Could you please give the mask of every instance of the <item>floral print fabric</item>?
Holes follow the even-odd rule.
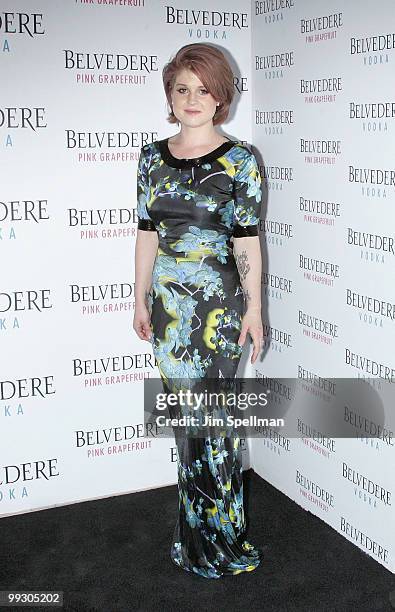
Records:
[[[232,238],[257,235],[261,203],[261,178],[255,157],[246,145],[231,140],[223,144],[210,154],[191,160],[179,160],[171,155],[166,139],[142,146],[138,167],[137,184],[138,229],[158,232],[158,249],[153,268],[149,305],[152,332],[151,341],[158,368],[165,386],[175,379],[231,378],[235,376],[242,352],[237,342],[240,335],[244,304],[243,292],[232,248]],[[256,569],[262,554],[245,539],[241,453],[240,440],[237,436],[189,437],[175,431],[177,450],[179,509],[171,550],[171,560],[181,568],[207,578],[215,578]]]

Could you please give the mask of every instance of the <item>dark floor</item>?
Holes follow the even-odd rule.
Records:
[[[211,580],[185,572],[174,565],[169,558],[170,542],[173,534],[178,496],[176,486],[93,501],[0,519],[0,590],[63,590],[64,597],[63,611],[89,612],[168,611],[206,611],[224,612],[262,610],[266,612],[294,611],[309,612],[374,612],[395,610],[395,576],[349,542],[319,519],[304,510],[250,470],[244,473],[246,493],[246,508],[250,522],[248,540],[261,547],[266,555],[266,562],[253,572]],[[1,606],[0,611],[44,609],[31,607],[7,608]]]

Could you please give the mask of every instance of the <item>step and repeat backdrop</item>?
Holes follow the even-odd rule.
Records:
[[[161,79],[162,67],[184,43],[207,42],[221,46],[231,62],[235,78],[235,100],[223,133],[253,144],[264,178],[264,206],[261,228],[264,265],[262,284],[266,344],[261,358],[250,367],[247,346],[238,374],[257,377],[273,386],[283,376],[315,381],[318,392],[328,388],[329,377],[375,378],[377,394],[381,380],[394,380],[394,141],[393,137],[395,104],[390,76],[394,60],[394,14],[389,0],[372,13],[367,2],[341,3],[329,14],[326,2],[299,1],[217,2],[206,8],[189,1],[176,4],[139,0],[5,0],[0,9],[0,37],[2,86],[0,110],[0,246],[1,252],[0,303],[1,358],[0,387],[1,446],[0,467],[0,517],[177,483],[175,444],[159,428],[144,426],[143,397],[145,379],[159,377],[150,344],[140,341],[132,329],[134,305],[134,249],[137,230],[136,171],[141,145],[179,131],[166,122],[167,107]],[[393,432],[374,439],[367,435],[367,424],[355,405],[349,408],[350,437],[331,439],[314,419],[290,412],[305,437],[287,438],[267,428],[260,439],[243,440],[244,462],[307,510],[317,515],[384,566],[394,572]]]
[[[1,74],[0,135],[1,148],[0,221],[1,274],[0,281],[1,362],[0,383],[1,452],[0,461],[0,515],[3,516],[177,483],[175,442],[159,428],[144,426],[144,380],[160,377],[149,343],[139,340],[132,327],[134,307],[134,252],[137,229],[136,198],[137,164],[142,144],[178,133],[178,127],[167,123],[167,105],[162,83],[162,69],[180,47],[191,42],[209,42],[219,45],[233,63],[236,91],[230,119],[223,132],[251,143],[251,16],[249,3],[216,1],[204,15],[193,2],[168,3],[155,0],[38,0],[2,1],[0,9]],[[243,440],[245,466],[251,463],[248,442]]]
[[[262,439],[253,439],[253,469],[303,507],[323,520],[383,566],[395,572],[394,426],[395,340],[395,102],[393,80],[395,61],[395,5],[387,0],[372,5],[369,1],[328,3],[322,0],[271,0],[252,3],[252,140],[260,154],[266,190],[263,229],[264,274],[262,280],[264,300],[265,351],[253,374],[264,379],[277,397],[279,414],[293,423],[299,435],[289,438],[267,427]],[[338,438],[324,409],[341,388],[344,399]],[[293,385],[280,379],[288,376],[298,389],[304,388],[305,405],[297,407],[286,402]]]

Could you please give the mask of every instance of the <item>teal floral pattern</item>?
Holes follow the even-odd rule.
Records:
[[[233,253],[232,241],[241,236],[257,236],[261,204],[261,178],[254,154],[241,142],[229,141],[201,159],[178,160],[170,154],[166,139],[148,144],[141,148],[137,177],[137,209],[139,229],[158,232],[158,249],[152,272],[152,284],[148,304],[151,317],[152,347],[163,384],[171,387],[173,380],[234,378],[243,350],[238,344],[244,307],[243,291]],[[224,575],[251,571],[259,565],[262,554],[245,539],[246,526],[244,512],[240,439],[236,436],[183,437],[176,432],[179,501],[178,516],[171,548],[171,558],[175,564],[185,570],[207,578],[218,578]]]

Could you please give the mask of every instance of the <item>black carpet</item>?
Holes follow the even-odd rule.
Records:
[[[316,517],[304,510],[250,470],[244,473],[246,510],[250,523],[248,539],[263,549],[266,559],[255,571],[211,580],[181,570],[170,561],[169,552],[176,516],[178,498],[176,486],[66,506],[0,519],[0,590],[60,590],[64,591],[64,607],[57,609],[69,612],[187,611],[204,610],[216,612],[260,610],[270,612],[290,611],[313,612],[374,612],[395,610],[395,576]],[[42,610],[46,608],[25,607],[10,608],[0,610]]]

